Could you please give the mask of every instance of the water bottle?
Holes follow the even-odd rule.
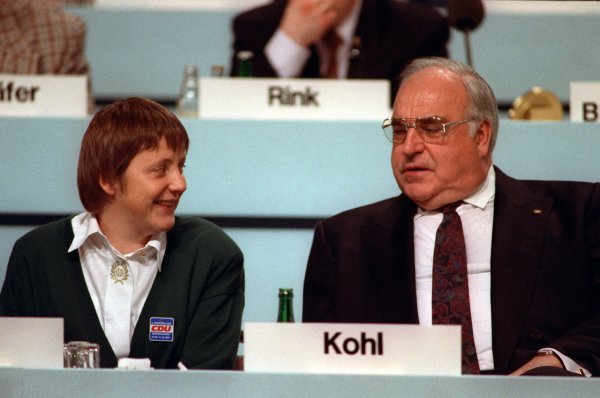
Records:
[[[176,112],[179,117],[198,117],[198,96],[199,98],[198,89],[198,70],[196,66],[188,64],[184,68],[184,76],[182,81],[179,95],[176,106]]]

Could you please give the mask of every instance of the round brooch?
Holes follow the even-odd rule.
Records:
[[[112,264],[110,272],[110,278],[117,283],[123,284],[123,282],[127,280],[129,276],[129,272],[128,270],[127,263],[121,259],[119,259],[114,263]]]

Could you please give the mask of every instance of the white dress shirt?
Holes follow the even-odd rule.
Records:
[[[131,253],[123,254],[113,247],[102,232],[94,215],[85,211],[73,218],[72,223],[74,238],[68,251],[78,250],[85,281],[101,325],[115,353],[118,358],[127,357],[130,350],[130,344],[134,329],[157,273],[160,269],[166,246],[166,233],[162,232],[152,237],[146,246]],[[123,284],[118,283],[110,276],[111,266],[118,260],[125,261],[129,273],[127,282],[132,283],[132,293],[124,299],[123,307],[128,308],[129,317],[123,317],[116,313],[115,305],[107,305],[107,291],[121,288]],[[113,331],[127,330],[126,336],[121,336]]]
[[[491,246],[493,222],[495,186],[495,172],[491,166],[486,179],[478,191],[466,199],[456,210],[461,219],[465,238],[469,292],[474,338],[479,365],[481,371],[493,369],[491,310],[490,288],[491,284]],[[414,232],[416,287],[419,321],[420,325],[432,325],[432,268],[436,231],[443,218],[442,212],[419,210],[414,219]]]
[[[303,69],[311,54],[310,49],[299,44],[278,28],[265,47],[265,55],[273,68],[276,72],[278,77],[287,78],[299,77]],[[349,66],[349,54],[353,44],[353,37],[359,18],[362,5],[362,0],[357,0],[348,16],[336,28],[336,32],[341,39],[341,43],[337,49],[338,77],[342,78],[347,77]],[[321,41],[316,44],[319,54],[321,75],[324,74],[330,57],[325,46]]]
[[[457,210],[462,222],[465,239],[470,303],[474,338],[480,370],[494,370],[492,346],[491,305],[490,289],[491,285],[491,252],[495,189],[495,173],[492,166],[484,182],[477,192],[464,200]],[[436,231],[444,216],[439,211],[424,211],[419,209],[414,219],[416,288],[419,323],[425,325],[432,325],[432,270]],[[581,368],[575,361],[554,349],[549,349],[557,354],[567,370],[589,376],[592,374],[586,369]]]

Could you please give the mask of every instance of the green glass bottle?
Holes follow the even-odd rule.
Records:
[[[279,306],[278,313],[277,322],[294,323],[293,302],[293,289],[289,288],[279,288]]]
[[[253,77],[252,65],[253,67],[253,59],[254,53],[251,51],[241,51],[237,53],[238,63],[238,77]]]

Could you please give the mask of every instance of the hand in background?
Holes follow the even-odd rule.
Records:
[[[290,0],[285,11],[280,25],[280,29],[298,43],[303,46],[307,47],[321,39],[324,35],[334,24],[338,17],[338,13],[333,7],[333,0]]]

